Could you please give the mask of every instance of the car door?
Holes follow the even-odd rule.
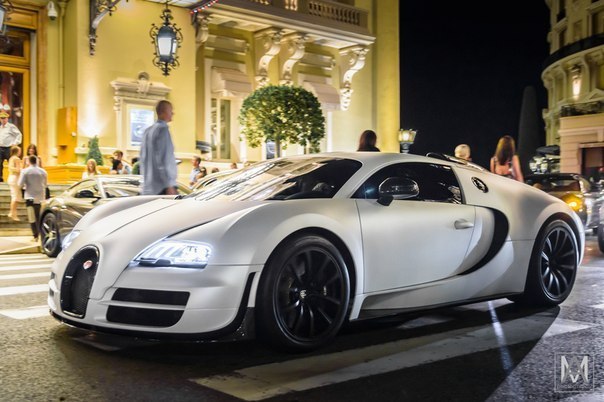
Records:
[[[476,215],[475,207],[463,204],[460,186],[451,167],[443,164],[415,163],[399,163],[382,168],[370,177],[354,194],[358,208],[362,229],[365,272],[365,292],[371,292],[398,288],[440,280],[454,275],[465,269],[464,262],[473,234]],[[405,177],[417,181],[419,188],[419,195],[413,199],[395,200],[388,206],[381,205],[377,202],[379,185],[388,177]]]

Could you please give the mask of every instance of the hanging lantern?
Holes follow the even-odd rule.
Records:
[[[168,7],[168,2],[166,2],[166,7],[163,11],[161,17],[164,23],[160,26],[152,24],[150,35],[153,41],[152,42],[155,46],[155,50],[153,64],[162,70],[163,75],[168,76],[171,70],[179,66],[177,51],[181,44],[183,39],[181,29],[176,27],[176,25],[170,22],[173,18],[171,11]]]

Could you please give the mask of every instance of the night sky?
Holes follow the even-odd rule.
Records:
[[[425,154],[430,151],[453,154],[455,146],[460,143],[470,144],[474,163],[487,167],[499,137],[508,133],[517,139],[520,112],[524,88],[530,85],[536,88],[539,112],[547,106],[546,92],[541,80],[542,64],[548,53],[547,33],[549,28],[549,10],[544,0],[506,0],[502,2],[487,2],[476,0],[455,1],[429,0],[402,0],[400,4],[401,56],[401,127],[419,130],[416,140],[410,151],[416,154]],[[544,142],[545,132],[543,127],[540,142]]]

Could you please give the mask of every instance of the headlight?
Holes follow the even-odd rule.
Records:
[[[185,241],[165,240],[156,243],[150,246],[138,255],[133,262],[143,266],[156,266],[171,267],[194,268],[205,268],[211,253],[211,248],[209,245],[192,241]]]
[[[81,232],[78,230],[72,230],[63,240],[61,245],[63,250],[64,250],[70,246],[75,239],[79,236]]]

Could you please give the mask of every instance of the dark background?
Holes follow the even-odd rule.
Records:
[[[547,96],[541,80],[542,64],[549,53],[547,38],[549,27],[549,10],[544,0],[508,0],[496,3],[474,0],[459,1],[405,0],[400,2],[401,60],[401,127],[419,130],[415,143],[411,148],[411,153],[422,154],[432,151],[453,154],[456,144],[467,143],[471,147],[473,161],[486,167],[500,137],[508,133],[518,141],[518,126],[524,88],[530,85],[536,89],[540,125],[539,144],[543,145],[545,140],[544,124],[540,114],[542,109],[547,107]]]

